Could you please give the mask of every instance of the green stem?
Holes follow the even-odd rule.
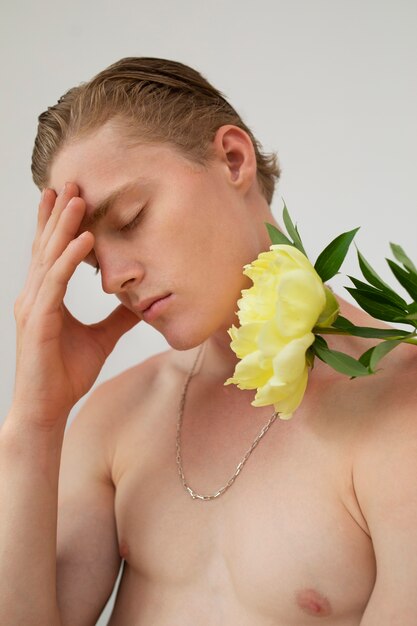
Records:
[[[414,344],[412,345],[417,345],[417,337],[410,337],[412,338],[404,339],[403,338],[403,342],[405,343]]]
[[[350,332],[349,329],[342,329],[330,327],[314,327],[312,331],[314,335],[348,335],[360,337],[360,335],[356,335]],[[398,335],[395,334],[395,330],[394,328],[392,336],[387,335],[379,338],[379,339],[384,340],[395,340],[410,344],[417,345],[417,331],[415,331],[408,336]],[[371,329],[376,331],[384,329]],[[373,338],[378,339],[378,336]]]
[[[312,331],[314,335],[315,334],[318,335],[325,334],[346,335],[350,334],[348,330],[332,328],[330,327],[314,327]]]

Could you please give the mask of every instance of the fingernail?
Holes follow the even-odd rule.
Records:
[[[59,195],[63,195],[65,192],[67,187],[67,183],[65,183],[61,189],[59,193]]]
[[[75,203],[77,199],[77,197],[74,197],[70,199],[70,200],[64,208],[64,209],[71,208]]]

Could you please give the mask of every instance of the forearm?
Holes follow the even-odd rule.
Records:
[[[101,322],[87,326],[75,319],[64,305],[64,299],[69,281],[80,264],[92,252],[95,240],[93,233],[86,231],[78,235],[86,209],[85,201],[79,195],[79,187],[73,183],[67,183],[58,196],[50,189],[46,189],[40,201],[36,234],[32,247],[32,258],[26,284],[16,300],[14,309],[17,332],[16,376],[12,409],[0,431],[0,626],[61,626],[57,598],[57,517],[58,483],[62,445],[69,411],[91,389],[107,357],[120,337],[139,321],[139,317],[122,304]]]
[[[0,623],[9,626],[60,626],[56,597],[56,549],[58,481],[61,451],[65,427],[65,420],[60,420],[61,426],[54,431],[43,431],[28,424],[29,420],[19,420],[20,416],[10,414],[0,433]]]

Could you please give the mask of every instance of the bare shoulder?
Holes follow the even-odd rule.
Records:
[[[153,355],[143,361],[108,380],[98,386],[92,395],[92,400],[103,409],[107,412],[110,407],[114,408],[115,403],[121,410],[127,410],[131,403],[136,403],[142,399],[144,399],[151,394],[154,386],[165,369],[167,363],[170,359],[170,349],[163,352]]]
[[[394,473],[396,464],[405,462],[407,456],[414,467],[414,476],[417,472],[417,350],[415,346],[399,345],[380,362],[379,369],[376,374],[351,380],[347,377],[336,373],[321,364],[323,379],[316,389],[314,385],[307,392],[311,397],[306,423],[327,447],[328,451],[336,454],[336,459],[346,466],[347,471],[354,481],[355,492],[358,497],[371,485],[370,475],[374,471],[376,482],[383,468]],[[357,357],[370,346],[357,345],[352,337],[350,353]]]
[[[99,407],[101,411],[107,413],[116,406],[123,413],[129,412],[132,406],[137,407],[138,403],[142,404],[166,387],[176,383],[177,377],[182,377],[190,368],[195,349],[180,352],[173,349],[169,349],[150,357],[98,386],[92,395],[90,402]]]
[[[392,506],[397,498],[411,502],[417,501],[417,484],[415,480],[417,473],[417,352],[415,346],[399,346],[381,364],[382,371],[375,375],[374,388],[369,387],[371,401],[357,431],[357,441],[353,472],[356,491],[360,503],[364,511],[372,518],[371,512],[375,510],[382,511],[376,502],[384,502],[385,506]],[[369,377],[368,385],[372,384],[372,377]]]
[[[99,385],[90,395],[71,425],[72,430],[82,430],[84,435],[83,440],[87,446],[89,440],[95,448],[99,442],[101,451],[108,450],[108,455],[103,455],[103,461],[109,466],[109,456],[114,443],[123,429],[129,426],[130,422],[139,422],[141,414],[149,414],[149,408],[155,404],[155,398],[160,398],[169,394],[171,388],[178,389],[178,380],[183,377],[188,370],[196,349],[180,352],[169,349],[152,356]]]
[[[368,418],[365,420],[362,435],[372,443],[382,440],[391,432],[396,431],[398,437],[410,435],[414,433],[417,437],[417,349],[413,346],[401,345],[381,361],[380,371],[368,379],[367,384],[375,386],[375,395],[372,394],[374,408],[370,407]]]
[[[340,407],[341,420],[345,421],[348,416],[352,416],[352,429],[360,442],[359,448],[363,450],[367,444],[374,447],[378,441],[383,442],[390,431],[394,430],[399,438],[406,433],[412,434],[417,427],[417,346],[403,343],[396,347],[379,362],[376,374],[370,376],[356,378],[353,382],[344,376],[336,380],[335,393],[330,395],[332,402]],[[342,308],[349,319],[360,326],[368,326],[386,329],[388,325],[372,318],[359,309],[344,302]],[[345,343],[342,350],[357,358],[366,350],[377,344],[377,340],[352,337],[345,338]]]
[[[111,487],[114,483],[113,479],[115,452],[120,449],[122,458],[132,436],[147,422],[151,419],[162,398],[166,397],[169,392],[169,387],[174,385],[175,372],[180,371],[175,361],[182,361],[173,354],[173,349],[152,356],[98,386],[89,396],[79,412],[66,429],[62,453],[60,479],[61,488],[73,489],[75,471],[93,476],[100,482]]]
[[[124,416],[128,416],[133,408],[137,409],[151,398],[166,380],[172,358],[172,349],[151,356],[143,361],[102,383],[92,392],[85,405],[83,412],[87,410],[90,415],[95,415],[98,420],[108,428],[119,425],[123,420]]]

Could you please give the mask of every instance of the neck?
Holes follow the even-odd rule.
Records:
[[[206,344],[203,369],[204,373],[211,377],[224,381],[233,375],[235,367],[239,361],[235,354],[230,347],[231,339],[227,331],[232,325],[239,326],[239,321],[235,312],[232,312],[229,319],[225,322],[224,326],[220,328],[206,340]],[[264,223],[267,222],[272,224],[279,228],[278,224],[266,202],[262,202],[256,209],[257,214],[256,231],[256,251],[253,255],[253,259],[261,252],[269,250],[271,243],[269,235]],[[245,288],[249,288],[252,284],[251,279],[247,279],[247,284]]]
[[[230,347],[231,340],[226,329],[221,329],[212,335],[206,340],[206,344],[204,356],[204,372],[207,376],[218,378],[224,381],[233,374],[235,367],[239,360]]]

